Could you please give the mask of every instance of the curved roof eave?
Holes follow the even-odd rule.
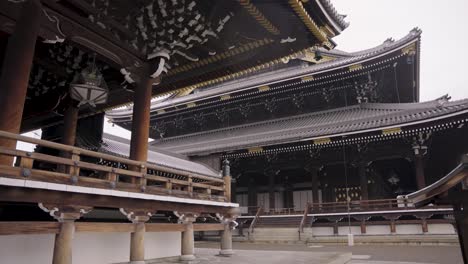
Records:
[[[324,14],[328,21],[333,27],[336,31],[338,33],[342,32],[343,30],[349,26],[349,22],[347,22],[343,19],[347,16],[339,14],[333,5],[329,0],[314,0],[321,9],[322,13]]]
[[[404,37],[396,41],[388,39],[381,44],[375,47],[356,52],[349,53],[349,56],[340,58],[322,63],[309,66],[305,68],[282,69],[277,71],[260,74],[252,78],[244,78],[230,84],[223,83],[214,88],[185,96],[171,99],[151,105],[151,111],[154,112],[166,108],[197,101],[220,96],[249,89],[254,89],[265,85],[269,85],[300,78],[314,74],[320,74],[344,68],[376,59],[401,49],[413,43],[419,42],[422,31],[418,28],[414,28]],[[110,111],[106,113],[110,119],[130,117],[132,114],[132,109],[123,109]]]

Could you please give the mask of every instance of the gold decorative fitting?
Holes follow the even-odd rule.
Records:
[[[267,85],[263,86],[258,87],[258,90],[261,92],[265,91],[270,90],[270,87]]]
[[[328,47],[332,46],[330,42],[328,40],[327,36],[319,27],[313,20],[305,9],[301,1],[297,0],[289,0],[288,2],[293,9],[306,26],[309,30],[322,44],[327,46]]]
[[[246,52],[263,46],[274,42],[274,40],[265,38],[266,39],[257,40],[232,49],[216,55],[201,60],[193,63],[175,68],[170,71],[166,76],[171,76],[180,73],[212,63],[232,57],[238,54]]]
[[[187,108],[195,107],[196,105],[196,103],[189,103],[185,106],[187,106]]]
[[[327,137],[328,138],[320,138],[313,141],[314,146],[315,145],[319,145],[329,143],[331,142],[331,139]]]
[[[304,82],[314,80],[314,76],[312,75],[308,75],[310,76],[305,76],[301,78],[301,81]]]
[[[383,135],[397,134],[402,132],[402,129],[399,127],[394,127],[396,128],[383,129],[382,132]]]
[[[414,55],[416,52],[416,43],[412,43],[412,44],[405,47],[401,49],[402,53],[402,54],[409,55]]]
[[[363,65],[361,64],[356,64],[349,66],[349,71],[355,71],[359,70],[363,68]]]
[[[243,8],[263,27],[269,32],[275,35],[279,35],[280,33],[279,29],[272,24],[262,13],[262,12],[257,9],[250,1],[251,0],[238,0],[238,1]]]
[[[222,95],[220,98],[220,100],[226,100],[231,98],[232,97],[228,94],[226,95]]]
[[[263,150],[263,148],[261,147],[252,147],[254,148],[249,148],[248,151],[249,153],[253,153],[262,152]]]

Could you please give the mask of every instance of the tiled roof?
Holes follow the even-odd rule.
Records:
[[[178,154],[171,153],[167,151],[161,150],[157,150],[153,147],[150,146],[148,153],[148,162],[156,164],[162,166],[170,168],[178,169],[191,172],[213,177],[220,177],[219,173],[205,165],[188,160],[188,158],[182,155]],[[97,151],[124,157],[128,157],[130,150],[130,141],[126,139],[115,136],[108,134],[104,134],[103,139],[101,146]]]
[[[333,50],[325,52],[339,57],[337,59],[305,67],[301,66],[296,66],[260,74],[227,82],[222,83],[212,88],[181,97],[168,98],[165,100],[152,103],[151,108],[152,111],[176,105],[195,101],[205,99],[210,97],[252,88],[266,84],[277,83],[307,75],[334,70],[352,65],[357,64],[370,59],[376,58],[388,52],[395,51],[409,44],[419,40],[422,31],[416,28],[404,37],[396,41],[388,39],[380,45],[372,48],[356,52],[344,52],[339,50],[333,51]],[[132,109],[113,110],[106,113],[110,119],[117,118],[131,115]]]
[[[243,149],[259,146],[263,146],[296,142],[306,139],[342,134],[360,133],[366,130],[378,129],[393,126],[402,126],[409,123],[418,122],[422,123],[437,118],[443,118],[448,115],[468,112],[468,99],[450,102],[443,97],[437,100],[420,103],[389,104],[377,103],[367,103],[329,110],[248,124],[164,139],[159,139],[151,143],[158,148],[188,155],[212,153]]]

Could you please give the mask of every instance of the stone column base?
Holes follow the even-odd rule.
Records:
[[[230,256],[234,254],[234,251],[231,249],[222,249],[221,251],[220,249],[219,255],[224,256]]]
[[[130,261],[129,264],[144,264],[147,262],[143,261]]]
[[[181,261],[191,261],[196,259],[197,258],[193,255],[181,255],[180,258]]]

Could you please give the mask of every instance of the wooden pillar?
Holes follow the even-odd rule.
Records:
[[[131,233],[130,256],[130,263],[133,264],[144,264],[145,253],[144,240],[145,230],[145,226],[144,222],[138,222],[136,223],[135,224],[135,231]]]
[[[358,165],[358,172],[360,181],[361,195],[361,199],[364,200],[369,200],[368,193],[368,182],[366,170],[366,163],[364,162],[360,162]]]
[[[318,186],[318,169],[316,168],[311,168],[310,171],[311,176],[312,180],[312,197],[314,205],[319,203]]]
[[[230,221],[229,221],[224,224],[224,229],[222,232],[221,236],[221,240],[220,249],[221,249],[219,254],[222,256],[229,256],[233,255],[232,244],[232,230],[230,225]]]
[[[274,170],[269,170],[265,171],[265,173],[268,178],[268,182],[269,200],[269,205],[270,211],[274,211],[276,207],[275,204],[275,177],[276,175]]]
[[[134,230],[130,236],[130,264],[145,264],[145,247],[144,238],[146,230],[145,224],[151,217],[153,213],[149,210],[142,209],[138,210],[134,210],[130,209],[120,208],[120,212],[126,216],[134,225]]]
[[[130,159],[140,161],[147,161],[148,144],[150,121],[150,111],[152,92],[152,87],[155,80],[150,77],[150,66],[146,65],[143,70],[143,73],[134,93],[134,101],[132,119],[132,125],[130,149]]]
[[[421,223],[422,231],[424,234],[428,233],[428,228],[427,219],[425,218],[421,218]]]
[[[361,219],[360,226],[361,234],[366,234],[366,224],[364,218],[362,221]]]
[[[427,186],[426,185],[424,170],[424,164],[423,155],[417,154],[419,155],[415,155],[414,163],[415,167],[415,173],[417,186],[418,190],[423,188]]]
[[[52,264],[72,264],[72,246],[75,229],[75,221],[80,218],[84,214],[89,213],[92,209],[91,207],[75,206],[71,205],[49,204],[44,204],[40,203],[39,206],[42,210],[48,213],[60,222],[60,226],[59,233],[55,237]]]
[[[395,234],[396,232],[396,228],[395,219],[390,219],[390,230],[391,234]]]
[[[56,234],[55,238],[53,255],[53,259],[52,264],[72,264],[72,243],[75,231],[75,227],[74,220],[66,220],[60,224],[60,229],[58,234]]]
[[[251,176],[253,175],[249,175],[248,190],[248,205],[249,207],[253,207],[257,206],[257,194],[256,190],[255,179]],[[256,211],[257,210],[254,210],[254,215]]]
[[[233,178],[231,180],[231,202],[236,203],[237,203],[236,193],[237,191],[237,179]]]
[[[79,108],[73,105],[70,105],[65,112],[64,118],[63,133],[61,143],[67,145],[74,146],[76,141],[76,135],[78,118]]]
[[[179,218],[185,225],[185,231],[182,232],[181,251],[181,258],[179,258],[183,261],[190,261],[195,259],[194,250],[194,231],[193,224],[198,216],[198,214],[192,213],[182,213]],[[174,214],[178,215],[180,214],[176,213]]]
[[[15,133],[20,133],[22,119],[29,78],[34,56],[36,41],[39,30],[42,11],[40,0],[28,0],[22,4],[21,14],[16,24],[13,34],[9,37],[2,68],[2,72],[0,76],[0,130]],[[0,139],[0,146],[11,148],[16,148],[16,140]],[[0,156],[0,165],[11,165],[13,161],[13,157]]]

